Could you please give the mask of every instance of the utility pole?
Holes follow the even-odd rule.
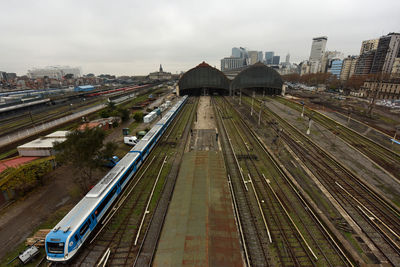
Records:
[[[260,106],[259,115],[258,124],[260,127],[261,119],[261,112],[264,102],[263,100],[262,103]]]
[[[352,112],[348,111],[348,115],[347,124],[351,123],[350,122],[351,117],[351,113]]]
[[[253,111],[254,97],[254,90],[253,92],[252,102],[251,109],[251,117],[253,115]]]
[[[395,132],[394,136],[392,140],[392,145],[396,140],[398,130],[400,130],[400,125],[398,125],[397,127],[396,125]]]
[[[378,95],[379,90],[382,86],[382,78],[383,70],[377,77],[378,80],[375,79],[375,85],[377,85],[378,86],[374,86],[374,90],[375,89],[373,93],[373,97],[369,106],[369,108],[367,114],[370,118],[372,114],[372,111],[375,105],[375,101]],[[378,83],[379,81],[379,85]]]
[[[239,101],[239,105],[241,105],[242,95],[241,90],[240,88],[239,95],[240,93]]]
[[[302,110],[301,117],[304,117],[304,106],[305,106],[304,102],[301,102],[302,106]]]

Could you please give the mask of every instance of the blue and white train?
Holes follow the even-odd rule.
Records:
[[[75,255],[82,245],[104,216],[109,208],[121,192],[150,152],[173,119],[187,100],[187,96],[184,96],[173,106],[131,150],[118,163],[105,177],[101,179],[99,183],[91,189],[81,201],[58,223],[46,237],[45,246],[48,261],[65,262],[71,259]]]

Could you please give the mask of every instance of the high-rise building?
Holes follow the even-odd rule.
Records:
[[[285,64],[286,62],[286,64],[290,64],[290,55],[289,52],[286,56]]]
[[[400,78],[400,57],[397,57],[394,62],[391,73],[391,77],[394,78]]]
[[[258,62],[258,51],[248,51],[249,59],[249,63],[250,65],[254,64]]]
[[[319,37],[313,38],[312,46],[311,49],[309,61],[321,61],[325,51],[327,41],[327,37],[325,36],[321,37]]]
[[[339,78],[341,73],[343,61],[340,59],[332,59],[332,60],[328,69],[328,72],[333,73],[331,74],[336,75],[337,78]]]
[[[269,64],[273,64],[273,62],[274,52],[272,51],[268,52],[265,52],[265,60],[266,64],[271,65]]]
[[[263,52],[262,51],[258,51],[258,57],[257,61],[259,62],[263,62]]]
[[[272,64],[275,65],[279,65],[280,61],[280,56],[273,56],[273,60]]]
[[[389,33],[388,35],[380,37],[376,51],[371,69],[371,73],[377,73],[382,72],[387,73],[391,73],[392,67],[396,57],[400,57],[400,33]]]
[[[318,72],[326,73],[333,59],[339,59],[343,60],[344,56],[344,54],[338,51],[326,51],[323,56],[321,60],[320,69],[319,68]]]
[[[349,56],[343,60],[341,73],[340,76],[340,80],[344,81],[349,79],[354,73],[357,61],[358,61],[358,57],[356,56]]]
[[[326,45],[327,41],[327,37],[325,36],[321,36],[323,37],[319,37],[313,38],[313,40],[309,60],[311,65],[310,72],[312,73],[316,73],[320,71],[321,71],[322,62],[322,58],[325,52]]]
[[[246,65],[245,63],[245,59],[244,58],[232,57],[226,57],[221,60],[221,71],[231,70],[240,68]]]
[[[311,65],[310,65],[309,61],[305,60],[307,61],[304,61],[299,64],[300,74],[301,75],[305,74],[309,74],[310,73],[310,69]]]
[[[238,47],[234,47],[233,49],[232,47],[232,53],[231,57],[242,58],[248,58],[247,51],[245,48],[241,47],[237,48]]]
[[[363,54],[359,56],[355,69],[354,74],[359,75],[365,75],[370,73],[373,63],[376,51],[377,50],[371,50],[371,51],[363,53]]]
[[[370,39],[372,40],[367,40],[363,41],[361,47],[360,51],[360,55],[362,55],[364,53],[374,50],[376,50],[378,46],[379,39]]]

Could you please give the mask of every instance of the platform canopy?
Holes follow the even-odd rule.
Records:
[[[208,63],[202,62],[202,63],[183,74],[178,83],[179,87],[179,95],[195,95],[212,94],[229,95],[229,81],[227,77],[219,70],[210,66]]]
[[[248,89],[250,90],[254,90],[259,93],[263,91],[267,94],[281,94],[282,90],[283,81],[279,73],[275,69],[271,68],[260,62],[250,66],[242,71],[232,80],[231,85],[231,89],[233,93],[239,90],[244,90]]]

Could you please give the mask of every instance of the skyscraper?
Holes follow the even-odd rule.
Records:
[[[255,64],[258,60],[258,51],[248,51],[249,59],[250,60],[249,63],[250,65]]]
[[[371,73],[377,73],[382,72],[387,73],[391,73],[392,68],[396,57],[400,57],[400,33],[389,33],[388,35],[380,37],[375,55],[371,69]]]
[[[313,38],[309,61],[321,61],[321,59],[324,54],[326,46],[327,41],[327,37],[325,36],[321,36],[323,37],[319,37]]]
[[[321,71],[321,63],[323,55],[324,55],[327,41],[327,37],[325,36],[321,36],[323,37],[319,37],[313,38],[309,61],[311,66],[310,71],[312,73],[316,73],[320,71]]]
[[[288,64],[290,63],[290,55],[289,52],[286,56],[286,58],[285,63]]]
[[[374,50],[376,50],[378,46],[379,39],[370,39],[372,40],[367,40],[363,41],[361,47],[360,51],[360,55],[361,55],[367,52]]]
[[[249,57],[247,55],[247,50],[245,48],[241,47],[237,48],[238,47],[234,47],[233,49],[232,47],[232,53],[231,57],[241,58],[245,58]]]
[[[336,76],[336,78],[339,78],[341,73],[342,67],[342,63],[344,62],[340,59],[333,59],[330,63],[330,65],[328,69],[328,73],[329,72]]]
[[[274,52],[272,51],[268,52],[265,52],[265,58],[266,64],[273,64],[273,62]]]
[[[356,64],[354,74],[361,75],[365,75],[370,73],[376,51],[377,50],[372,50],[368,52],[364,52],[362,55],[360,55]]]
[[[263,52],[262,51],[258,51],[258,60],[256,61],[262,62],[263,60]]]
[[[358,57],[356,56],[349,56],[343,60],[341,73],[340,76],[340,80],[344,81],[347,80],[354,74],[356,65],[358,60]]]
[[[273,56],[273,60],[272,64],[275,65],[279,65],[280,61],[280,56]]]

